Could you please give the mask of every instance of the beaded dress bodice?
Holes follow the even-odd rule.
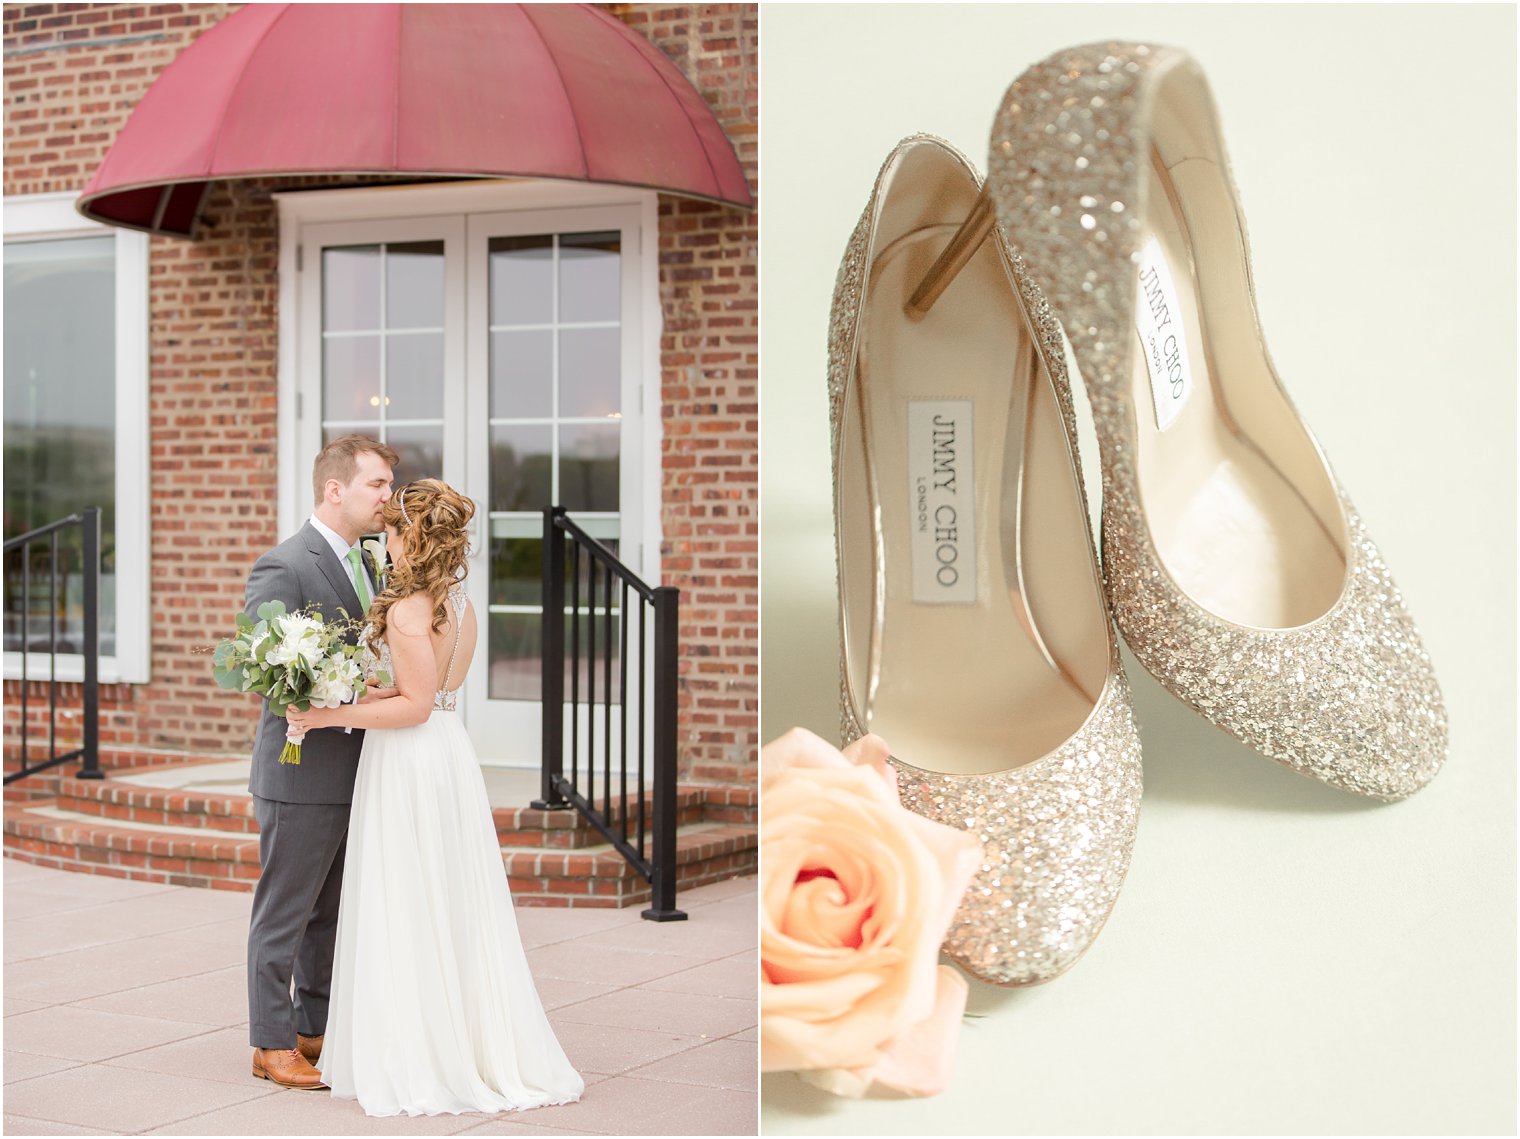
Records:
[[[443,687],[434,692],[433,710],[457,711],[460,689],[450,689],[453,665],[456,657],[462,628],[462,621],[467,600],[464,585],[457,585],[450,590],[448,597],[454,611],[456,628]],[[393,667],[388,643],[382,638],[379,662],[379,668],[393,675]]]

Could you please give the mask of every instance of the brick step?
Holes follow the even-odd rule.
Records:
[[[111,778],[92,780],[64,777],[57,781],[56,805],[60,810],[90,816],[103,822],[123,821],[173,827],[205,829],[237,835],[258,835],[252,799],[246,794],[167,789]]]
[[[5,855],[49,867],[144,881],[235,890],[251,890],[260,873],[257,835],[184,828],[158,830],[147,824],[134,824],[60,809],[55,803],[12,803],[5,805],[3,842]]]
[[[493,809],[492,815],[503,846],[567,849],[582,848],[606,843],[602,835],[573,808],[547,811],[530,807]],[[704,802],[701,789],[685,785],[677,787],[677,826],[681,827],[704,821]],[[604,811],[612,828],[618,831],[623,814],[621,797],[615,795]],[[636,834],[639,820],[638,802],[630,792],[628,827],[630,834]],[[652,824],[652,801],[646,801],[642,813],[646,829]],[[603,806],[599,798],[595,805]]]
[[[36,776],[38,790],[48,787],[51,795],[7,796],[7,802],[38,802],[54,797],[59,809],[108,821],[115,820],[173,827],[197,828],[233,834],[256,835],[258,829],[250,796],[238,793],[157,788],[119,779],[86,780],[46,773]],[[493,809],[493,818],[503,846],[572,849],[604,844],[601,834],[573,810],[547,811],[523,807]],[[686,826],[701,822],[755,823],[754,789],[680,785],[677,791],[677,826]],[[619,827],[621,800],[613,798],[612,826]],[[629,833],[637,834],[637,817],[630,802]],[[651,805],[646,802],[644,816],[646,831],[652,822]]]
[[[168,754],[130,749],[102,748],[100,752],[100,768],[107,780],[144,771],[223,763],[229,761],[227,756]],[[59,792],[59,781],[76,778],[82,763],[76,759],[27,777],[4,787],[4,801],[8,803],[56,797]],[[20,770],[19,748],[8,743],[2,767],[7,776]],[[30,758],[33,765],[47,753],[34,750]],[[76,739],[66,747],[61,740],[58,749],[62,753],[77,745]],[[79,781],[87,784],[101,781]]]
[[[566,853],[537,851],[521,848],[504,848],[503,852],[513,896],[517,904],[534,906],[621,907],[649,902],[652,887],[610,844]],[[753,825],[698,823],[679,828],[676,841],[678,890],[756,873],[758,868],[758,829]]]
[[[64,809],[57,803],[7,803],[4,812],[4,848],[6,855],[44,866],[139,880],[218,889],[251,890],[259,875],[257,834],[116,819]],[[605,844],[564,853],[504,845],[502,856],[518,902],[524,905],[621,907],[649,900],[650,887],[615,850]],[[677,837],[678,884],[694,886],[756,871],[759,839],[754,826],[698,822],[681,827]]]
[[[189,753],[174,753],[130,747],[103,746],[98,751],[100,769],[110,775],[157,767],[224,763],[236,756]],[[3,754],[3,769],[7,775],[20,769],[19,744],[7,739]],[[55,774],[76,775],[83,763],[75,759],[38,776],[29,777],[23,784]],[[39,741],[35,738],[29,746],[29,760],[33,765],[50,755],[45,734]],[[77,736],[66,740],[60,736],[56,752],[63,753],[78,747],[80,742]]]
[[[57,769],[33,775],[4,787],[4,802],[8,804],[15,802],[26,802],[56,798],[59,773]],[[13,768],[7,767],[6,773],[9,774]]]

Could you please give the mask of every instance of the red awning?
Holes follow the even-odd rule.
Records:
[[[179,237],[193,237],[204,197],[212,181],[276,175],[351,173],[410,174],[431,177],[534,177],[632,185],[747,207],[754,201],[730,141],[701,96],[664,54],[615,18],[585,4],[248,4],[205,32],[161,73],[135,109],[75,207],[93,220]]]

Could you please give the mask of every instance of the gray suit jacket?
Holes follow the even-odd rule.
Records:
[[[285,744],[286,720],[271,713],[267,701],[262,704],[254,747],[249,789],[256,797],[291,803],[351,804],[364,732],[357,729],[346,735],[341,728],[314,730],[303,739],[301,764],[280,764],[277,760]],[[308,521],[296,534],[262,556],[251,569],[245,592],[245,611],[256,620],[259,605],[278,598],[289,611],[317,605],[325,619],[341,619],[340,608],[356,619],[364,615],[346,565],[338,559],[329,543]],[[378,591],[371,576],[371,595]]]

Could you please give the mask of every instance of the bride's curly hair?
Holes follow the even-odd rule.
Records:
[[[384,523],[398,530],[406,565],[392,565],[386,587],[374,600],[369,615],[370,629],[365,640],[376,651],[388,625],[388,611],[395,603],[416,592],[427,591],[433,600],[433,630],[441,630],[448,621],[448,590],[467,575],[468,539],[467,527],[476,509],[469,499],[440,480],[428,478],[409,483],[394,492],[383,508]]]

